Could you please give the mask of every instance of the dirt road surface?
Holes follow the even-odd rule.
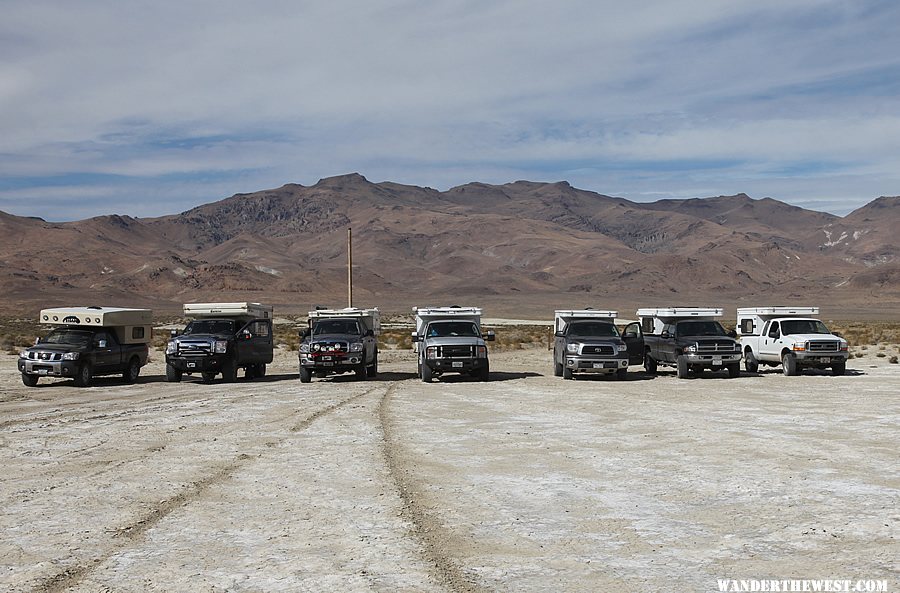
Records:
[[[200,592],[717,591],[717,579],[812,578],[883,579],[894,592],[900,587],[900,368],[875,357],[851,360],[846,377],[815,372],[788,378],[773,370],[734,379],[714,375],[679,381],[671,371],[650,379],[634,368],[627,381],[590,377],[569,382],[552,376],[546,350],[494,354],[489,384],[453,377],[427,385],[416,379],[409,352],[382,352],[378,380],[328,379],[301,385],[296,376],[296,353],[280,352],[263,381],[166,384],[158,352],[136,386],[101,378],[94,387],[79,390],[66,381],[42,380],[37,389],[22,386],[11,355],[0,359],[0,591],[35,593],[70,592]]]

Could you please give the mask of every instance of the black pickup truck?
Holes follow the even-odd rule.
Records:
[[[691,374],[707,369],[716,370],[727,369],[730,378],[738,377],[740,373],[740,363],[742,356],[740,344],[734,339],[734,334],[727,332],[718,321],[685,319],[666,323],[659,335],[644,333],[645,356],[644,366],[647,373],[655,375],[658,365],[675,366],[678,378],[688,378]]]
[[[133,344],[120,344],[114,331],[106,327],[62,326],[54,329],[44,337],[39,339],[34,346],[19,353],[18,366],[24,384],[31,387],[36,386],[41,377],[73,378],[77,386],[84,387],[90,386],[94,376],[121,374],[127,383],[133,383],[137,381],[141,367],[147,363],[149,351],[147,343]]]
[[[166,348],[166,377],[168,382],[180,382],[184,374],[199,373],[205,382],[211,381],[221,372],[224,382],[232,382],[236,380],[238,369],[243,368],[247,379],[265,376],[267,364],[272,362],[274,355],[273,328],[271,319],[202,318],[191,321],[180,334],[175,333]]]

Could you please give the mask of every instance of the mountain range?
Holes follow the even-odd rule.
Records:
[[[347,303],[347,228],[352,228],[354,306],[378,306],[386,312],[407,312],[412,305],[481,305],[488,316],[551,318],[553,308],[614,308],[627,318],[640,306],[713,305],[728,307],[795,303],[820,306],[826,318],[896,318],[900,309],[900,197],[881,197],[843,217],[796,207],[770,198],[754,199],[744,195],[640,203],[575,188],[567,183],[516,182],[500,185],[471,183],[443,191],[388,182],[371,183],[358,173],[323,179],[311,187],[294,184],[228,198],[173,215],[151,218],[112,215],[61,223],[0,213],[0,305],[8,313],[35,315],[40,307],[55,305],[147,306],[163,312],[177,312],[184,301],[259,301],[274,304],[279,312],[302,313],[316,305],[344,307]]]

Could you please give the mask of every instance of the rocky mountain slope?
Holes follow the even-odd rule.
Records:
[[[54,223],[0,213],[0,297],[6,310],[34,309],[47,304],[91,304],[142,305],[175,312],[182,302],[202,300],[257,300],[275,303],[283,311],[302,312],[317,304],[345,306],[347,229],[353,227],[355,304],[379,306],[388,311],[406,311],[414,304],[479,304],[497,315],[545,315],[555,307],[612,307],[628,313],[638,306],[703,304],[810,303],[856,316],[894,315],[900,302],[900,246],[894,229],[900,228],[900,197],[880,198],[845,217],[810,211],[770,199],[755,200],[745,195],[641,204],[571,187],[568,183],[517,182],[501,185],[471,183],[445,191],[388,183],[371,183],[357,173],[325,179],[310,187],[293,184],[249,194],[240,194],[175,215],[151,219],[109,216],[68,223]]]

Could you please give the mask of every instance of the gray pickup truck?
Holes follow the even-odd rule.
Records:
[[[553,359],[555,376],[561,376],[565,379],[573,379],[575,374],[585,373],[600,374],[614,374],[621,380],[626,378],[629,365],[639,365],[643,362],[644,344],[639,324],[635,322],[625,327],[624,332],[620,332],[615,323],[617,311],[585,310],[555,310]]]

